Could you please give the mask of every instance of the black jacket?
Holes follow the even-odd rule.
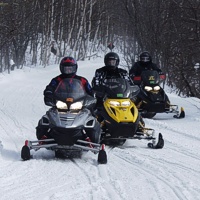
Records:
[[[139,61],[135,63],[132,67],[129,72],[130,77],[136,76],[140,76],[143,71],[148,70],[155,70],[159,72],[160,74],[162,71],[162,70],[158,68],[156,64],[151,62],[149,63],[143,63]]]
[[[115,70],[108,70],[106,66],[103,67],[96,70],[95,75],[93,78],[92,82],[92,86],[94,89],[95,91],[95,88],[101,85],[105,79],[117,78],[121,78],[120,77],[129,81],[130,85],[134,85],[128,74],[129,73],[125,70],[120,68],[116,68]]]

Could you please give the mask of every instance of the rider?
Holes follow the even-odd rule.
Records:
[[[159,68],[158,68],[157,64],[156,64],[152,62],[152,58],[149,52],[145,51],[143,52],[139,55],[139,61],[136,62],[132,67],[129,72],[130,77],[133,78],[135,76],[140,76],[143,71],[148,70],[156,70],[160,75],[162,72],[163,71]]]
[[[129,74],[131,78],[135,76],[140,76],[143,71],[148,70],[155,70],[160,74],[162,74],[162,70],[159,68],[158,67],[155,63],[152,62],[152,59],[150,53],[147,51],[142,52],[139,56],[139,61],[136,62],[132,67],[129,72]]]
[[[94,90],[96,94],[97,102],[96,107],[98,108],[102,106],[103,104],[103,98],[101,95],[101,94],[98,89],[102,85],[104,80],[106,79],[115,78],[120,78],[120,77],[129,81],[130,85],[134,85],[134,84],[130,78],[127,71],[118,67],[120,60],[118,54],[113,52],[110,52],[105,55],[104,60],[105,66],[104,66],[100,68],[95,71],[95,75],[93,78],[92,82],[93,90]]]
[[[125,79],[129,82],[131,86],[134,86],[134,84],[129,76],[127,71],[118,67],[120,60],[118,54],[113,52],[112,52],[105,54],[104,60],[105,66],[102,67],[96,70],[95,75],[93,78],[92,83],[93,89],[95,93],[97,100],[96,108],[97,110],[98,121],[102,122],[103,119],[98,112],[102,107],[103,105],[103,97],[101,94],[101,89],[100,89],[102,84],[105,79],[117,78],[121,78]],[[145,125],[143,120],[141,117],[141,120],[140,120],[143,126]],[[136,96],[134,99],[130,99],[134,102],[136,101]],[[139,89],[138,87],[138,91],[139,93]]]
[[[92,90],[91,86],[86,78],[76,75],[77,69],[78,69],[78,65],[76,61],[73,57],[65,57],[61,60],[60,64],[60,68],[61,74],[58,76],[52,79],[51,81],[46,87],[43,94],[44,94],[44,103],[48,106],[55,106],[56,102],[56,100],[54,97],[54,92],[61,81],[66,78],[77,79],[81,81],[82,85],[85,90],[90,96],[94,97],[94,94]],[[48,115],[45,115],[39,120],[38,125],[36,128],[36,135],[38,139],[44,139],[49,137],[49,128],[48,124],[49,120],[47,116]],[[100,125],[97,121],[95,128],[94,126],[94,129],[86,130],[87,133],[87,130],[89,134],[90,131],[90,134],[95,134],[96,132],[100,133]]]
[[[159,68],[158,68],[157,64],[156,64],[152,62],[152,58],[149,52],[147,51],[143,51],[139,56],[139,61],[136,62],[132,67],[129,72],[129,76],[133,79],[135,76],[139,76],[141,75],[143,71],[148,70],[156,70],[159,74],[163,74],[162,70]],[[140,96],[140,92],[138,96],[137,95],[137,99],[136,103],[138,108],[140,107],[141,103],[140,104],[141,99]],[[165,93],[167,100],[166,100],[168,107],[170,104],[170,102],[168,97]],[[137,84],[136,82],[135,84]]]

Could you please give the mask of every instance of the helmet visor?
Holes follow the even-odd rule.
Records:
[[[116,66],[116,62],[118,61],[111,59],[113,60],[108,60],[107,63],[108,66],[112,66],[115,67]]]
[[[147,55],[146,57],[142,57],[141,56],[140,61],[145,62],[149,62],[150,60],[150,59]]]
[[[66,74],[71,74],[76,73],[76,65],[72,65],[70,66],[63,66],[63,73]]]

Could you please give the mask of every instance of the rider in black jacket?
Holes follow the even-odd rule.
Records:
[[[145,51],[141,53],[139,57],[139,61],[136,62],[132,67],[129,72],[130,77],[133,78],[135,76],[140,76],[143,71],[148,70],[154,70],[158,71],[159,74],[163,72],[162,71],[156,64],[152,62],[152,58],[150,54],[148,53],[150,52]]]
[[[113,52],[112,52],[105,54],[104,60],[105,66],[102,67],[96,70],[95,75],[93,78],[92,82],[92,86],[94,91],[96,95],[97,101],[97,108],[102,106],[103,102],[103,98],[101,95],[101,91],[100,93],[99,88],[103,85],[103,81],[106,79],[116,78],[120,77],[129,81],[130,85],[134,85],[134,84],[130,78],[127,71],[118,67],[120,60],[118,54]]]
[[[92,83],[93,89],[95,93],[97,100],[96,108],[97,112],[98,121],[101,122],[103,119],[99,113],[98,111],[102,108],[103,104],[103,97],[101,91],[101,85],[103,85],[105,79],[118,78],[122,78],[128,80],[131,86],[134,86],[134,84],[130,77],[129,76],[127,71],[118,67],[120,60],[118,54],[114,53],[115,52],[110,52],[105,55],[104,60],[105,66],[102,67],[96,70],[95,75],[93,78]],[[143,122],[142,116],[140,120],[143,125],[144,125],[144,120]],[[136,101],[136,97],[135,95],[135,99],[130,99],[134,102]],[[138,87],[138,91],[139,93],[139,89]]]
[[[152,62],[152,58],[149,52],[147,51],[143,51],[139,56],[139,61],[136,62],[132,67],[129,72],[129,75],[131,78],[133,80],[135,76],[141,76],[142,72],[146,70],[156,70],[159,74],[163,74],[162,70],[154,63]],[[140,102],[142,98],[141,97],[141,93],[139,93],[137,97],[137,101],[135,102],[138,108],[140,107]],[[165,93],[166,97],[167,106],[171,105],[168,97]],[[137,84],[136,82],[135,84]]]

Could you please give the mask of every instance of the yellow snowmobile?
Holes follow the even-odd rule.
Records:
[[[101,143],[109,145],[123,145],[126,139],[141,139],[152,140],[148,143],[148,147],[159,149],[164,147],[164,142],[161,132],[156,136],[155,130],[150,128],[145,128],[144,123],[139,112],[137,108],[133,102],[133,100],[139,91],[139,86],[131,86],[127,80],[120,78],[113,78],[111,79],[106,79],[96,92],[96,96],[104,96],[103,106],[97,110],[97,116],[102,120],[98,120],[101,122],[102,128]]]

